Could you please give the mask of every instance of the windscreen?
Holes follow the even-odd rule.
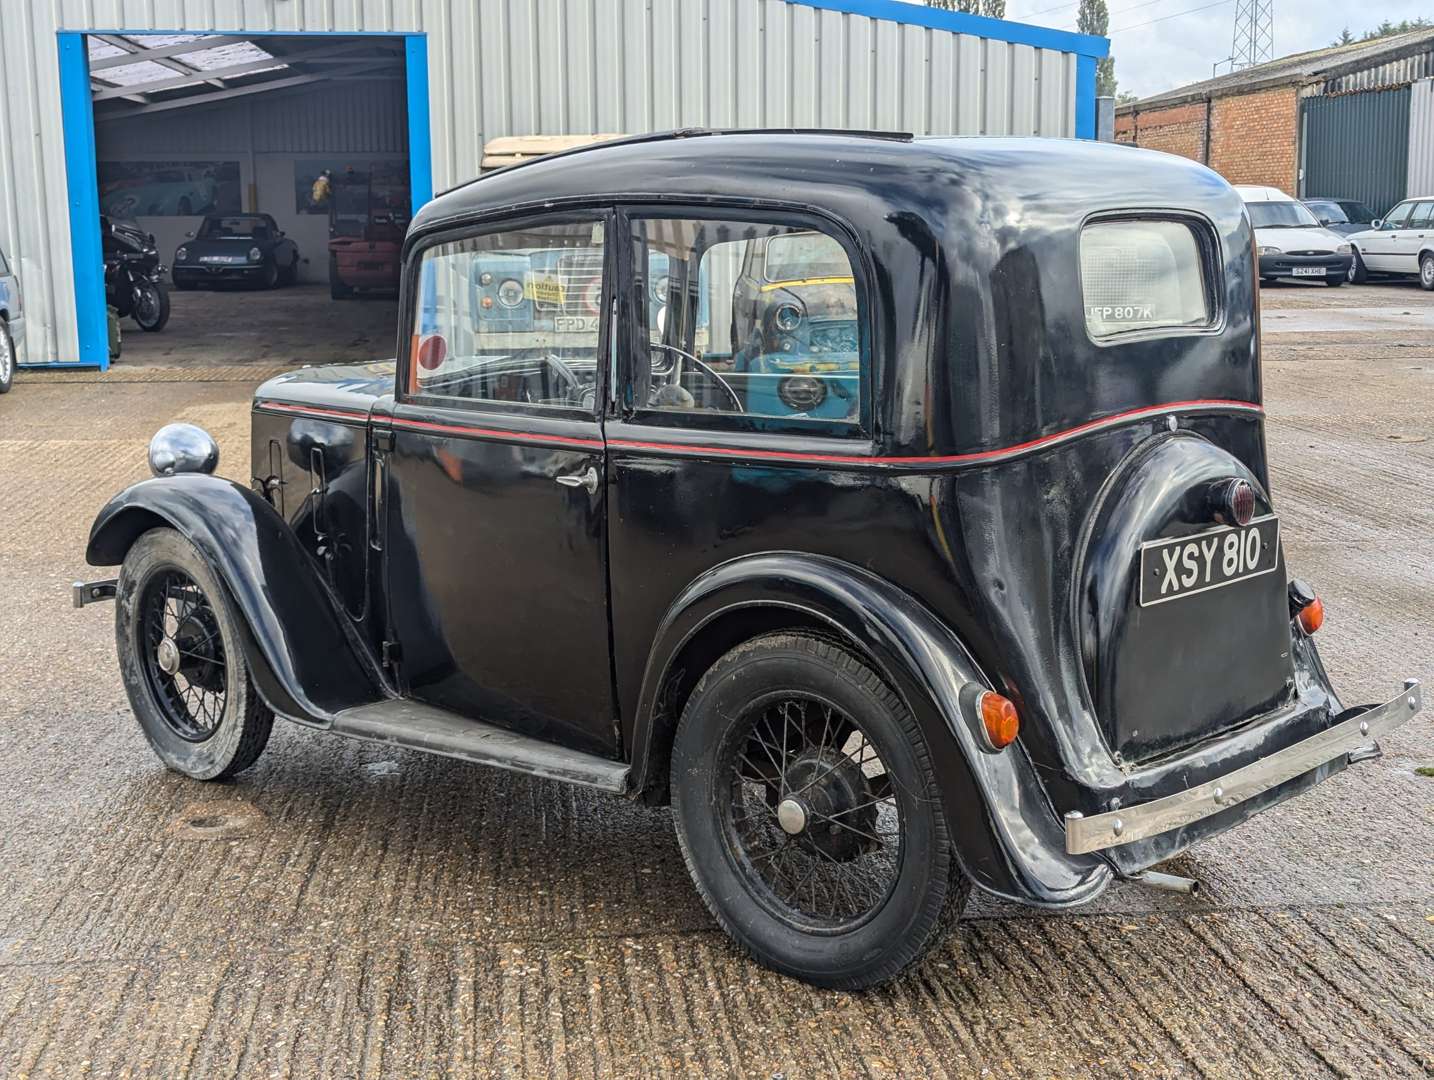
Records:
[[[1294,201],[1254,201],[1246,203],[1252,225],[1257,228],[1288,228],[1319,227],[1319,223],[1312,213],[1302,204]]]

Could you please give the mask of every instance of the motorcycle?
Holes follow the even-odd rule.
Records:
[[[170,317],[170,298],[163,280],[168,268],[160,263],[153,235],[144,232],[133,225],[101,218],[104,255],[104,278],[107,303],[115,308],[121,318],[131,316],[143,331],[157,332],[163,329]]]

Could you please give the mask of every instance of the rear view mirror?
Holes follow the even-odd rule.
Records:
[[[1371,228],[1376,230],[1382,228],[1384,223],[1383,219],[1377,218],[1371,223]]]
[[[184,233],[186,238],[192,239],[195,235],[194,231],[191,230]]]

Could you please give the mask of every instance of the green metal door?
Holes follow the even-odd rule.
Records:
[[[1406,196],[1410,105],[1409,87],[1306,98],[1301,102],[1302,166],[1301,198],[1317,197],[1358,199],[1381,215]]]

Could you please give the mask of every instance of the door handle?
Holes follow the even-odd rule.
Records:
[[[599,486],[599,480],[598,473],[595,467],[589,466],[584,473],[555,476],[556,483],[571,488],[584,487],[590,495],[596,494]]]

